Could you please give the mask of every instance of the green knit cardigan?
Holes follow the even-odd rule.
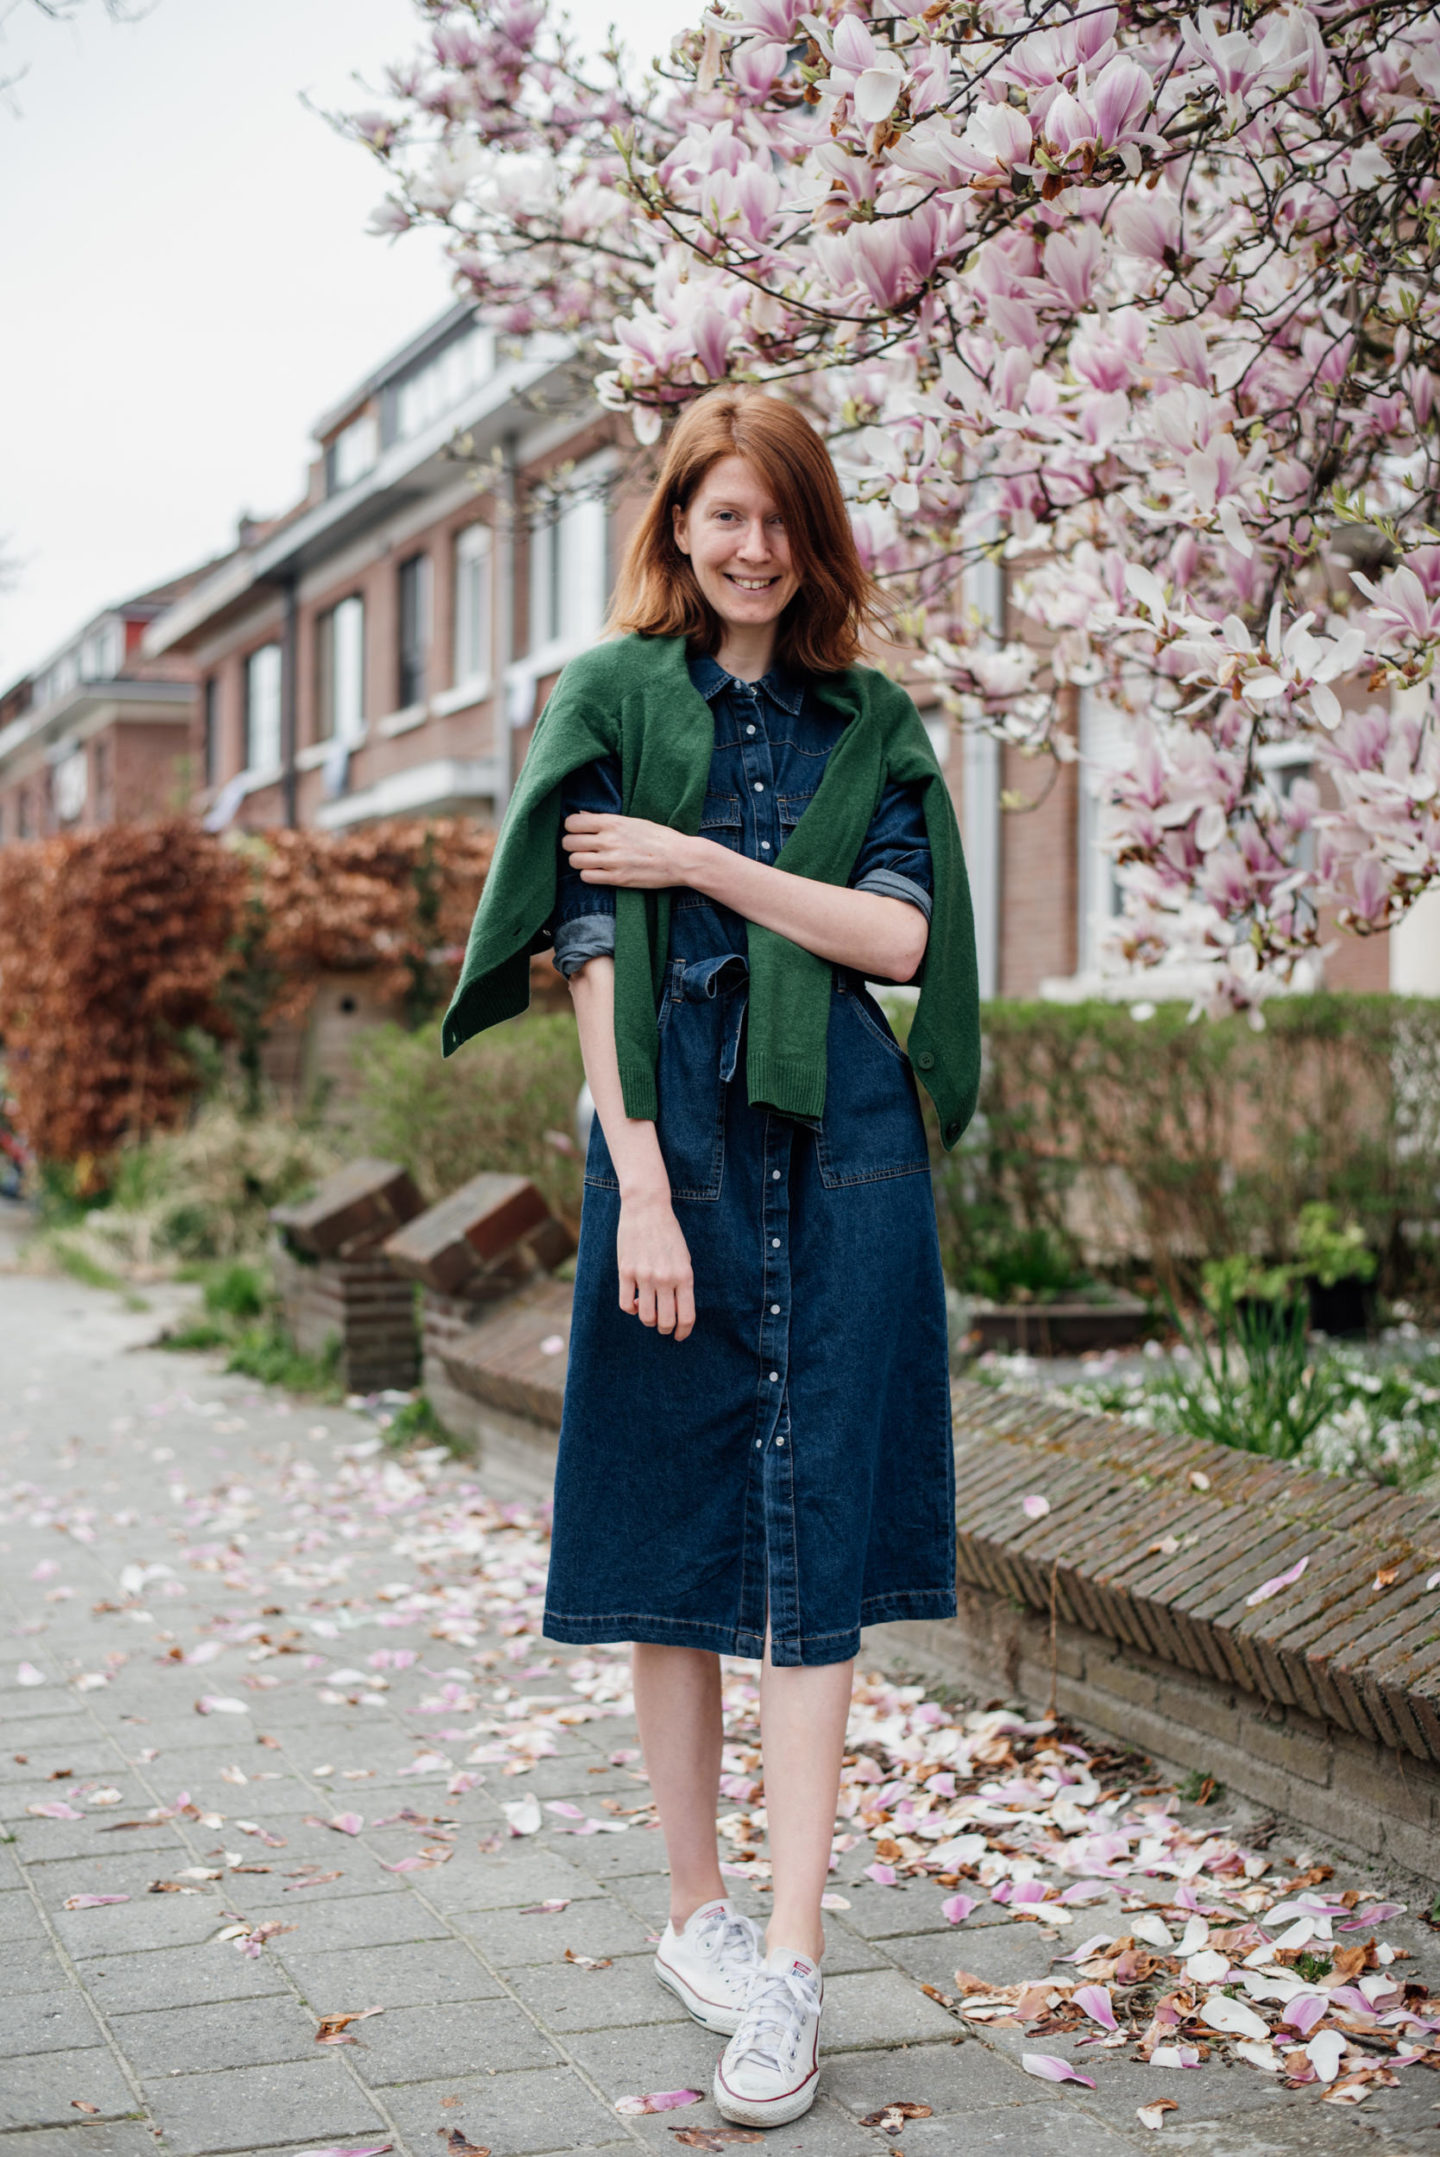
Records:
[[[529,956],[550,942],[544,929],[556,902],[562,781],[593,758],[618,757],[625,812],[694,835],[699,827],[714,742],[713,711],[690,681],[684,638],[631,635],[597,646],[566,666],[540,717],[505,815],[441,1038],[446,1057],[477,1032],[523,1011],[529,1002]],[[781,871],[845,886],[886,783],[920,783],[933,870],[933,910],[908,1042],[910,1061],[936,1104],[944,1145],[953,1147],[973,1114],[981,1070],[976,954],[970,894],[953,804],[920,717],[906,691],[874,669],[856,667],[812,681],[815,700],[845,722],[812,800],[775,861]],[[747,923],[750,976],[746,1073],[749,1100],[795,1117],[818,1118],[824,1111],[832,965],[778,933]],[[667,955],[670,891],[616,888],[615,1039],[626,1114],[656,1118],[657,1013]]]

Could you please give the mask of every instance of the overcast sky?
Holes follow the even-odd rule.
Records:
[[[0,546],[17,574],[0,596],[0,689],[37,663],[91,614],[232,545],[238,515],[276,513],[303,491],[310,423],[383,357],[451,303],[438,237],[420,232],[390,243],[363,229],[383,190],[381,170],[301,103],[362,106],[354,75],[378,87],[382,68],[420,43],[424,24],[410,0],[130,0],[131,21],[112,22],[99,0],[86,0],[69,23],[50,22],[31,0],[0,0],[0,80],[14,79],[0,102]],[[649,54],[701,9],[698,0],[611,0],[593,19],[617,21],[628,44]]]

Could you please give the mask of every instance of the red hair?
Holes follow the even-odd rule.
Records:
[[[833,462],[816,431],[796,408],[758,389],[724,387],[709,392],[689,404],[670,437],[658,483],[629,546],[617,581],[609,627],[653,636],[684,635],[693,649],[713,655],[722,643],[724,624],[703,595],[688,558],[674,542],[674,511],[686,511],[710,468],[725,456],[740,455],[760,474],[780,511],[800,586],[779,619],[775,656],[797,670],[838,673],[858,659],[864,632],[879,611],[872,581],[861,563]]]

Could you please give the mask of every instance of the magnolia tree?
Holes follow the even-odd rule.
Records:
[[[705,18],[638,84],[615,51],[590,60],[544,0],[418,0],[429,49],[391,74],[389,106],[349,121],[391,175],[377,230],[443,222],[461,284],[502,327],[564,332],[595,357],[597,393],[650,443],[682,403],[721,380],[771,383],[812,411],[847,478],[861,550],[897,596],[902,626],[956,714],[1030,750],[1074,759],[1074,688],[1126,715],[1134,740],[1129,769],[1111,779],[1111,839],[1125,896],[1118,945],[1132,963],[1178,958],[1203,967],[1209,1007],[1254,1006],[1319,946],[1329,921],[1362,933],[1388,929],[1440,875],[1440,747],[1434,687],[1440,620],[1439,10],[1399,0],[1242,0],[1217,8],[942,0],[909,17],[875,0],[746,0]],[[1013,642],[967,607],[965,566],[1002,550],[1011,564]],[[1285,760],[1329,779],[1277,783]]]

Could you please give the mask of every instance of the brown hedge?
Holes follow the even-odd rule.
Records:
[[[381,994],[400,998],[417,1019],[444,997],[493,849],[493,834],[457,819],[428,824],[410,819],[341,833],[284,830],[235,840],[212,837],[185,820],[113,827],[0,849],[0,1029],[19,1128],[40,1159],[98,1166],[125,1139],[180,1120],[196,1090],[199,1070],[182,1037],[193,1027],[223,1039],[303,1011],[323,973],[379,968]]]

